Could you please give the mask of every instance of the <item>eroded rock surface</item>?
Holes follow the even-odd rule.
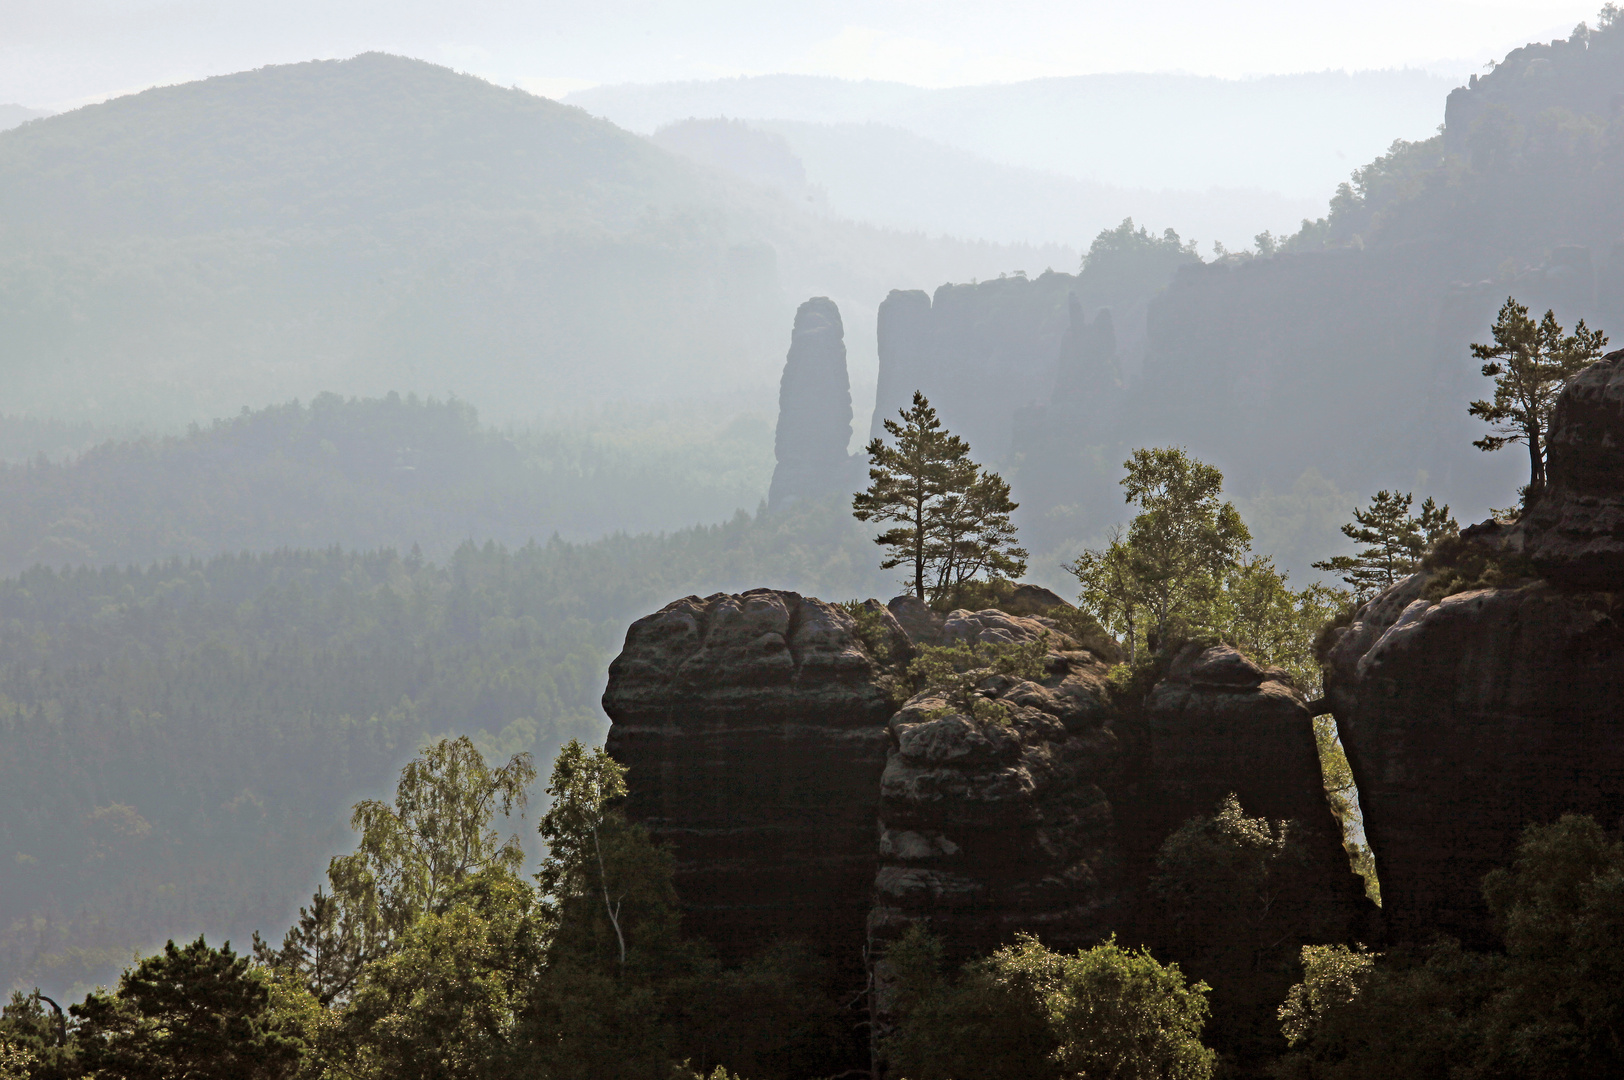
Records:
[[[1624,813],[1624,465],[1624,351],[1594,364],[1571,382],[1558,401],[1550,445],[1549,490],[1514,527],[1487,523],[1464,531],[1465,558],[1478,551],[1505,561],[1500,587],[1464,589],[1449,596],[1448,567],[1417,573],[1363,607],[1331,647],[1327,690],[1360,791],[1366,831],[1376,857],[1387,917],[1396,935],[1420,941],[1438,930],[1481,943],[1490,937],[1479,882],[1488,869],[1508,863],[1522,827],[1570,812],[1588,813],[1612,828]]]
[[[871,954],[917,921],[925,923],[957,955],[994,948],[1020,930],[1036,932],[1053,945],[1076,947],[1108,933],[1121,895],[1116,852],[1116,826],[1107,788],[1113,786],[1121,757],[1102,683],[1108,666],[1089,651],[1068,651],[1070,639],[1050,638],[1058,643],[1041,682],[994,675],[980,685],[978,693],[997,708],[978,719],[932,691],[912,697],[889,722],[891,746],[880,787],[878,872],[875,881],[875,906],[869,922]],[[1030,641],[1045,627],[992,626]]]
[[[874,825],[889,739],[885,725],[895,708],[876,680],[877,667],[857,636],[855,620],[839,607],[790,592],[760,589],[736,595],[684,598],[634,623],[610,672],[603,705],[612,722],[606,748],[628,769],[628,813],[677,852],[677,883],[690,929],[712,941],[726,955],[746,955],[777,937],[805,937],[815,942],[844,941],[860,947],[876,863]]]

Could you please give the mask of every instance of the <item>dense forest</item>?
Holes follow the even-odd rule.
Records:
[[[603,673],[629,621],[681,592],[744,588],[766,579],[825,595],[854,596],[887,591],[854,522],[814,506],[799,514],[737,518],[719,526],[577,544],[556,541],[514,549],[466,544],[439,565],[400,551],[289,550],[98,570],[37,568],[0,584],[0,724],[4,724],[4,829],[8,863],[2,977],[60,987],[108,980],[131,949],[150,949],[159,927],[184,926],[245,940],[247,933],[287,919],[301,882],[313,881],[342,834],[343,813],[359,792],[377,789],[425,739],[449,732],[473,732],[489,752],[531,751],[546,758],[567,738],[600,739]]]
[[[14,573],[33,565],[145,563],[156,559],[337,544],[351,548],[418,547],[431,559],[441,559],[466,540],[493,540],[515,546],[556,535],[572,540],[685,527],[699,521],[722,521],[760,501],[770,472],[771,426],[751,412],[676,406],[619,409],[613,418],[589,414],[563,418],[544,429],[505,432],[480,424],[474,408],[460,401],[419,400],[416,396],[345,400],[327,393],[306,404],[295,402],[242,414],[180,435],[98,440],[81,448],[72,440],[94,435],[92,429],[0,419],[0,438],[37,446],[40,456],[0,467],[0,489],[9,512],[0,521],[0,569]],[[70,451],[45,458],[44,447]]]
[[[1318,219],[1205,259],[1188,235],[1122,220],[1082,254],[895,234],[834,218],[788,143],[841,134],[693,119],[647,141],[571,107],[386,54],[277,67],[135,94],[0,133],[0,333],[10,394],[0,424],[0,980],[0,1080],[433,1078],[1046,1080],[1610,1077],[1624,1067],[1624,855],[1613,753],[1621,635],[1620,333],[1624,323],[1624,15],[1609,3],[1595,27],[1518,51],[1450,96],[1445,126],[1358,169]],[[792,827],[750,816],[771,801],[855,820],[861,893],[851,935],[715,933],[732,914],[771,927],[770,877],[799,903],[843,872],[836,827],[799,851]],[[811,291],[841,299],[819,298],[821,403],[785,370],[778,436],[765,413],[791,303]],[[843,485],[763,500],[797,406],[810,409]],[[852,455],[846,339],[880,358],[866,452]],[[1077,272],[999,273],[1005,259],[1055,256]],[[733,875],[746,904],[678,887]],[[759,826],[760,850],[727,847]]]

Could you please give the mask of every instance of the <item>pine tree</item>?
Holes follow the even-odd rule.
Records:
[[[1608,338],[1600,331],[1589,331],[1582,318],[1569,336],[1549,309],[1537,325],[1525,306],[1508,297],[1491,329],[1493,345],[1472,344],[1472,356],[1483,361],[1482,375],[1495,378],[1494,399],[1472,401],[1467,411],[1493,426],[1493,432],[1472,444],[1485,452],[1498,450],[1511,443],[1522,442],[1530,456],[1530,479],[1524,496],[1536,495],[1546,484],[1546,440],[1557,397],[1566,381],[1600,356]]]
[[[1012,577],[1024,573],[1026,552],[1015,545],[1015,528],[1009,516],[1019,506],[1010,499],[1008,483],[971,461],[968,442],[947,432],[922,392],[915,391],[911,407],[900,411],[900,421],[885,419],[884,426],[895,446],[877,437],[868,444],[870,487],[853,496],[853,515],[862,521],[899,523],[874,539],[892,553],[880,563],[884,569],[910,565],[915,595],[934,599],[949,595],[981,573]]]
[[[1359,603],[1368,600],[1393,585],[1416,569],[1423,554],[1441,538],[1459,529],[1446,504],[1440,508],[1430,496],[1422,503],[1420,517],[1410,514],[1414,495],[1381,490],[1373,497],[1368,508],[1354,510],[1355,521],[1341,527],[1345,536],[1366,547],[1355,556],[1339,556],[1312,564],[1314,568],[1338,573],[1353,590]]]
[[[183,948],[170,941],[162,953],[146,958],[124,973],[116,993],[95,992],[70,1010],[79,1018],[82,1063],[95,1075],[110,1080],[162,1080],[183,1076],[195,1080],[276,1080],[293,1077],[304,1049],[298,1038],[285,1031],[273,1009],[267,977],[252,970],[248,959],[234,955],[228,944],[217,950],[208,947],[201,937]]]

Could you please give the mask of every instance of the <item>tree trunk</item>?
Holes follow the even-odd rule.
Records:
[[[1542,490],[1546,484],[1543,447],[1539,427],[1533,427],[1528,433],[1527,443],[1529,448],[1531,469],[1530,494]]]

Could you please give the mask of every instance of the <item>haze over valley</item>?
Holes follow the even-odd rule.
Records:
[[[1101,9],[792,5],[775,14],[704,0],[657,11],[335,6],[84,5],[0,28],[0,197],[0,992],[0,1080],[180,1075],[142,978],[239,980],[254,1020],[214,1024],[199,1076],[262,1060],[265,1076],[671,1077],[700,1080],[1096,1075],[1100,1045],[1162,1009],[1131,1076],[1436,1076],[1469,1057],[1474,1076],[1610,1074],[1612,890],[1623,873],[1624,758],[1616,752],[1624,615],[1624,13],[1547,4],[1421,4],[1371,20],[1254,0],[1225,20],[1182,2],[1161,17]],[[1099,989],[1129,970],[1155,991],[1099,1021]],[[1584,884],[1543,897],[1554,864]],[[1371,1042],[1385,1016],[1409,1034]]]

